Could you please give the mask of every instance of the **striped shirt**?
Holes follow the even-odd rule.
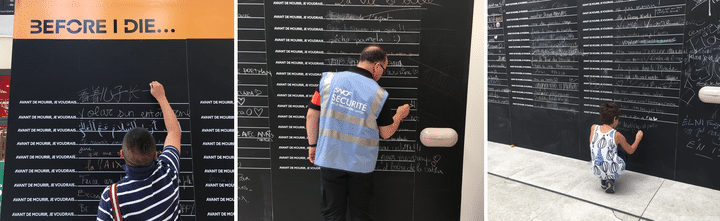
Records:
[[[169,145],[164,148],[162,153],[154,164],[146,167],[131,167],[123,164],[126,174],[118,183],[117,188],[119,205],[123,220],[180,220],[179,193],[179,151],[174,147]],[[97,218],[98,221],[113,220],[112,213],[113,213],[110,198],[109,187],[106,187],[99,202]]]

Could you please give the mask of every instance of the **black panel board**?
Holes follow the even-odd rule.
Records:
[[[0,15],[14,15],[15,8],[15,4],[16,0],[0,0]]]
[[[577,16],[578,12],[575,1],[506,1],[503,8],[506,46],[510,96],[510,119],[512,126],[512,144],[570,157],[578,157],[578,129],[576,125],[579,108],[579,75],[581,55],[578,48],[578,26]]]
[[[488,34],[487,38],[488,46],[488,55],[487,59],[488,63],[487,88],[487,128],[492,128],[492,130],[488,130],[488,140],[501,143],[511,143],[511,126],[509,105],[510,101],[509,76],[507,65],[507,52],[503,25],[504,9],[504,1],[488,1]]]
[[[200,145],[207,142],[232,141],[232,133],[203,136],[200,130],[212,128],[232,128],[232,118],[217,121],[201,120],[201,116],[213,115],[232,116],[232,80],[224,79],[225,86],[214,81],[232,76],[232,40],[74,40],[26,40],[14,39],[13,64],[11,107],[9,122],[10,135],[8,142],[2,219],[14,220],[94,220],[97,213],[98,198],[105,186],[118,181],[125,174],[120,166],[125,163],[117,155],[125,131],[134,127],[146,127],[157,138],[159,151],[166,135],[159,106],[149,92],[148,83],[156,79],[166,87],[166,95],[177,115],[183,132],[182,137],[180,194],[181,214],[184,220],[217,220],[217,216],[208,212],[221,212],[226,218],[233,215],[232,200],[232,185],[198,192],[197,187],[220,182],[218,178],[232,181],[232,142],[224,147],[204,148]],[[203,174],[205,168],[229,169],[230,173],[212,179]],[[223,108],[208,109],[201,105],[201,100],[228,100]],[[224,161],[201,163],[207,156],[226,156]],[[196,80],[189,77],[196,74],[207,80]],[[216,94],[208,89],[217,90]]]
[[[239,116],[238,121],[238,141],[238,172],[245,177],[239,179],[239,220],[320,220],[320,174],[317,167],[307,161],[305,118],[308,103],[319,82],[322,71],[342,71],[357,65],[360,51],[369,44],[378,44],[389,52],[387,73],[378,83],[388,91],[390,96],[385,105],[395,108],[403,104],[411,104],[410,116],[403,121],[397,133],[391,139],[380,141],[380,152],[374,175],[373,215],[376,220],[438,220],[459,218],[465,107],[466,102],[472,11],[472,2],[392,1],[325,1],[321,2],[254,1],[239,3],[240,21],[238,48],[239,58],[254,57],[238,61]],[[451,127],[461,135],[457,145],[451,148],[426,148],[419,143],[419,132],[426,127]],[[264,25],[254,21],[264,19]],[[259,35],[258,30],[265,30],[264,35]],[[260,48],[258,40],[265,44]]]
[[[196,185],[197,220],[228,220],[230,216],[234,215],[234,168],[234,116],[233,51],[233,39],[188,39],[187,43],[189,98],[193,115],[191,119],[192,124],[193,156]]]
[[[522,146],[584,160],[590,160],[588,145],[591,125],[600,124],[599,105],[606,102],[614,102],[620,106],[622,111],[618,130],[632,143],[638,130],[642,130],[645,135],[636,152],[628,157],[628,169],[647,174],[720,190],[720,180],[712,175],[717,161],[720,144],[718,137],[717,111],[720,106],[701,102],[698,93],[702,87],[720,85],[717,73],[718,6],[712,1],[689,1],[677,0],[654,2],[585,0],[576,2],[564,1],[509,1],[488,3],[488,128],[489,140]],[[503,106],[506,100],[509,104],[510,141],[506,142]],[[503,97],[504,87],[509,88],[509,98]]]
[[[717,29],[720,13],[717,3],[707,2],[700,4],[688,0],[685,27],[684,49],[686,61],[679,103],[680,109],[680,116],[678,120],[678,136],[676,154],[677,162],[675,176],[676,180],[720,190],[720,177],[716,176],[720,163],[720,140],[718,136],[720,130],[718,126],[720,105],[704,103],[700,100],[698,93],[702,87],[711,86],[720,86],[719,70],[717,64],[717,58],[720,54],[717,49],[720,44],[717,40],[720,36]]]
[[[634,142],[637,130],[643,130],[645,136],[636,152],[628,157],[627,169],[666,178],[672,178],[674,171],[674,145],[676,137],[678,109],[677,103],[679,92],[682,63],[681,58],[684,11],[681,0],[659,2],[649,5],[641,5],[631,2],[604,3],[582,2],[581,29],[583,57],[582,86],[583,111],[579,127],[584,130],[580,140],[581,147],[586,147],[589,142],[589,129],[592,124],[601,124],[599,114],[599,104],[611,101],[616,103],[622,109],[621,121],[616,129],[626,137],[628,142]],[[581,159],[589,160],[590,148],[581,148]]]
[[[440,3],[442,7],[431,5],[423,6],[428,9],[422,15],[422,25],[420,55],[420,67],[417,114],[417,131],[430,127],[453,128],[459,133],[457,144],[449,148],[433,148],[422,146],[416,155],[420,162],[416,163],[414,198],[414,220],[460,220],[460,204],[464,148],[479,148],[477,147],[464,147],[464,132],[466,115],[470,48],[473,7],[472,3],[457,1],[447,1]]]

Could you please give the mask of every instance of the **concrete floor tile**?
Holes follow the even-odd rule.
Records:
[[[638,216],[641,215],[657,191],[664,179],[637,173],[630,171],[626,171],[616,183],[615,193],[611,194],[605,193],[601,188],[599,179],[590,173],[589,168],[585,173],[587,178],[582,181],[574,188],[567,193],[569,195],[622,211]]]
[[[527,168],[536,163],[543,163],[549,161],[554,155],[519,147],[510,147],[510,145],[491,142],[488,142],[487,152],[488,158],[488,172],[501,176],[509,177]]]
[[[498,183],[488,189],[487,212],[488,220],[520,220],[524,221],[531,220],[549,207],[563,196],[557,194],[516,182],[509,181],[502,178],[496,177]]]
[[[511,178],[520,181],[563,193],[566,193],[579,183],[584,178],[583,174],[588,171],[589,166],[588,162],[578,160],[519,147],[510,147],[510,145],[488,142],[488,171],[494,174]]]
[[[486,147],[487,155],[487,171],[494,174],[507,177],[512,175],[524,169],[525,169],[523,162],[527,160],[525,155],[521,155],[513,154],[516,150],[516,148],[513,148],[508,145],[491,142],[488,142],[488,146]]]
[[[587,164],[580,161],[560,156],[541,156],[542,160],[539,159],[535,161],[528,162],[525,169],[509,177],[510,178],[530,184],[562,193],[566,193],[579,184],[582,180],[586,179],[586,172],[589,171]]]
[[[687,184],[629,171],[625,171],[622,177],[616,183],[616,194],[607,194],[601,189],[599,179],[591,174],[589,162],[564,157],[499,143],[488,142],[487,150],[488,166],[488,197],[487,212],[489,220],[641,220],[720,220],[720,191]],[[544,190],[537,187],[548,189],[559,193]]]
[[[563,197],[563,198],[546,210],[533,220],[539,221],[552,220],[592,221],[601,220],[621,220],[626,221],[630,220],[637,221],[640,219],[634,216],[622,213],[603,207],[579,200],[567,197]]]
[[[615,211],[614,210],[614,214],[619,220],[626,221],[637,221],[648,220],[643,218],[627,214]]]
[[[666,180],[662,185],[653,199],[648,206],[643,216],[644,217],[655,220],[720,220],[720,191],[669,180]]]
[[[507,180],[506,179],[501,177],[495,176],[497,175],[488,174],[487,179],[487,187],[488,189],[493,187],[494,186],[498,184],[504,183],[503,181]]]

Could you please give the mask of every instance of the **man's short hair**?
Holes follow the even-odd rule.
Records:
[[[612,125],[614,122],[615,117],[619,117],[621,112],[618,106],[614,103],[605,103],[600,106],[600,112],[601,120],[603,124]]]
[[[122,145],[125,157],[126,163],[131,166],[147,166],[151,164],[155,159],[156,149],[156,145],[155,140],[151,133],[145,128],[138,127],[130,130],[125,134]]]
[[[386,60],[387,56],[387,52],[379,46],[377,45],[370,45],[363,49],[360,56],[360,62],[367,61],[372,63],[383,62]]]

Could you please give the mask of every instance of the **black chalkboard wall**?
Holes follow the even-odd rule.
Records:
[[[9,124],[2,220],[95,220],[99,197],[105,187],[119,180],[124,174],[118,154],[125,131],[135,127],[144,127],[154,133],[160,151],[166,134],[160,107],[149,92],[148,83],[154,80],[164,83],[167,97],[176,113],[183,131],[182,140],[180,192],[181,213],[183,220],[231,220],[233,215],[233,147],[233,110],[232,57],[233,43],[231,39],[206,40],[58,40],[14,39],[13,65],[11,105]]]
[[[7,149],[4,178],[4,195],[2,201],[2,220],[95,220],[102,192],[108,185],[118,182],[125,174],[119,154],[125,132],[136,127],[144,127],[152,133],[157,142],[157,150],[162,150],[167,132],[159,105],[150,93],[149,82],[158,81],[164,85],[167,97],[178,119],[182,133],[179,172],[179,209],[182,220],[232,220],[234,216],[234,78],[233,1],[155,1],[151,2],[122,0],[94,2],[84,1],[24,0],[17,5],[18,13],[14,18],[11,85],[15,93],[10,95]]]
[[[472,1],[405,0],[387,1],[326,0],[321,2],[271,1],[240,1],[238,7],[238,82],[238,217],[242,220],[320,220],[320,172],[307,159],[305,120],[307,105],[318,84],[322,71],[341,71],[357,64],[360,52],[366,45],[379,44],[390,53],[387,73],[378,83],[391,93],[386,105],[396,107],[406,103],[411,105],[411,112],[394,137],[380,142],[380,154],[374,174],[374,212],[376,220],[458,220],[460,215],[460,196],[463,155],[463,143],[472,13]],[[430,148],[422,146],[419,141],[419,132],[426,127],[452,127],[461,135],[458,142],[453,148]]]
[[[619,129],[631,143],[637,130],[644,130],[645,136],[636,153],[629,156],[628,169],[639,172],[720,190],[720,177],[716,176],[720,158],[719,105],[701,103],[697,92],[704,86],[720,86],[717,63],[719,41],[720,7],[712,1],[691,1],[675,0],[654,2],[628,0],[542,1],[489,1],[488,16],[488,133],[490,141],[517,145],[555,154],[586,160],[590,159],[589,143],[590,125],[599,123],[599,105],[605,102],[615,102],[621,107],[622,113]]]
[[[13,15],[14,13],[15,0],[0,0],[0,15]]]

